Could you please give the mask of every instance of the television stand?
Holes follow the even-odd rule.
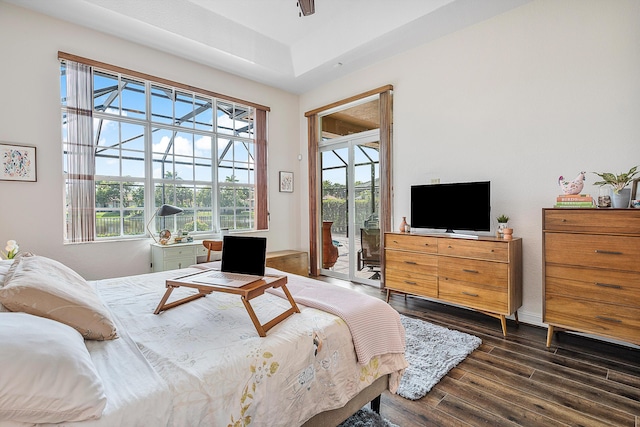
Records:
[[[473,239],[463,239],[443,234],[424,235],[401,233],[384,233],[384,285],[387,290],[387,303],[392,292],[396,292],[423,297],[439,302],[449,303],[469,308],[500,319],[503,335],[506,336],[506,316],[513,315],[518,323],[517,310],[522,306],[522,238],[508,240],[487,236],[478,236]]]

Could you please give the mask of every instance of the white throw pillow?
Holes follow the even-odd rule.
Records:
[[[103,385],[81,335],[71,327],[52,320],[23,313],[0,313],[0,421],[10,420],[28,423],[55,423],[69,421],[78,421],[100,418],[107,402]]]
[[[80,332],[85,339],[105,340],[117,338],[116,328],[109,311],[104,305],[92,287],[76,272],[59,262],[42,256],[21,256],[14,261],[5,276],[4,285],[0,287],[0,303],[13,312],[23,312],[52,319],[73,327]]]

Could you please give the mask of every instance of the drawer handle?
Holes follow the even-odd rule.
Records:
[[[624,254],[622,252],[614,251],[600,250],[596,249],[595,252],[595,253],[602,254],[616,255],[620,255]]]
[[[475,297],[477,297],[480,295],[472,293],[471,293],[464,291],[461,293],[464,295]]]
[[[404,280],[406,281],[404,281],[406,284],[415,285],[418,283],[411,281]]]
[[[601,287],[618,289],[622,289],[622,286],[613,284],[603,283],[595,282],[594,284],[597,286]]]
[[[476,270],[466,269],[461,270],[464,272],[471,273],[476,273],[476,274],[480,272]]]
[[[604,316],[596,316],[597,319],[611,322],[616,323],[622,323],[622,321],[618,319],[608,317]]]
[[[404,263],[414,265],[418,264],[417,263],[413,261],[406,261],[405,259]]]
[[[565,222],[567,222],[567,219],[564,219],[564,218],[560,221],[564,223]]]
[[[393,240],[393,244],[394,243],[398,244],[398,241],[397,240]]]
[[[452,246],[450,245],[447,246],[449,247],[447,248],[452,249]]]

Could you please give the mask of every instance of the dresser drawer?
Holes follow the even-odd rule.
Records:
[[[550,233],[545,233],[545,262],[550,263],[602,268],[640,272],[640,237],[615,236],[561,233]]]
[[[545,302],[545,311],[544,322],[578,331],[597,334],[616,338],[640,344],[640,308],[620,306],[619,305],[590,301],[555,295],[547,295]]]
[[[436,276],[423,275],[411,272],[407,272],[406,270],[386,269],[385,272],[385,287],[396,290],[422,296],[436,298],[438,293],[437,286],[437,280]]]
[[[438,298],[450,302],[455,303],[476,309],[497,313],[512,314],[507,312],[508,308],[507,299],[507,292],[503,289],[491,287],[485,287],[481,285],[443,277],[438,278]]]
[[[169,259],[185,257],[193,257],[195,260],[196,252],[196,247],[192,246],[183,246],[167,247],[162,249],[163,259]]]
[[[504,263],[469,259],[462,260],[457,258],[440,257],[438,264],[438,275],[442,278],[456,279],[462,281],[499,287],[504,289],[508,289],[508,265]]]
[[[440,239],[438,242],[438,254],[443,255],[474,258],[501,261],[508,262],[508,246],[506,243],[491,241],[468,240],[462,239]]]
[[[185,258],[176,258],[168,259],[164,262],[163,266],[163,270],[172,270],[186,268],[194,264],[194,260],[190,257]]]
[[[553,210],[544,210],[543,221],[543,229],[549,231],[562,231],[596,233],[619,234],[640,234],[640,210],[624,210],[564,209],[557,209]]]
[[[411,251],[418,251],[424,253],[436,253],[438,245],[437,242],[438,239],[433,237],[408,234],[403,234],[387,233],[385,236],[385,247],[389,249],[395,249]]]
[[[206,256],[208,253],[208,249],[201,244],[195,246],[196,256]],[[213,257],[213,252],[212,255]]]
[[[432,255],[417,253],[411,253],[393,250],[387,250],[385,253],[385,263],[386,269],[393,269],[410,273],[429,275],[436,275],[437,273],[438,258],[436,256]]]
[[[556,294],[573,298],[579,298],[628,306],[640,307],[640,274],[631,272],[575,267],[552,265],[548,265],[545,272],[546,286],[546,294]]]

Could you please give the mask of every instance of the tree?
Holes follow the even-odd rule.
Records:
[[[118,182],[110,181],[100,181],[96,183],[96,192],[95,197],[96,207],[108,208],[109,207],[120,207],[120,186]]]
[[[225,186],[220,186],[220,207],[229,209],[232,208],[243,208],[242,210],[246,209],[250,207],[250,198],[251,194],[250,189],[245,187]],[[225,179],[225,182],[234,183],[238,182],[238,181],[233,174]]]
[[[156,207],[166,203],[174,204],[180,207],[194,207],[194,201],[193,188],[180,186],[178,183],[182,179],[171,172],[165,172],[165,179],[172,179],[177,184],[172,184],[164,183],[157,186],[155,190],[155,201]]]

